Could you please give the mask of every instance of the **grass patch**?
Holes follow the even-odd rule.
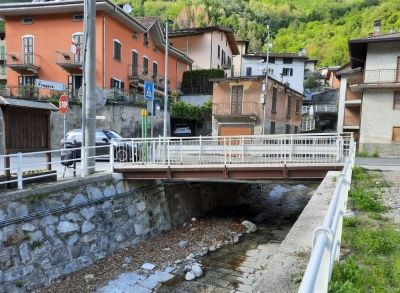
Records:
[[[342,247],[351,252],[345,260],[335,264],[333,270],[328,292],[333,293],[362,293],[366,292],[383,293],[400,293],[400,240],[399,225],[391,221],[381,214],[388,209],[378,201],[382,192],[378,189],[389,185],[380,176],[376,171],[355,167],[353,174],[352,188],[349,194],[349,203],[352,209],[358,212],[355,216],[343,219]]]

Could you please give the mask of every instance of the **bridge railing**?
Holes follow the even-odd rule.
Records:
[[[352,170],[354,166],[355,146],[354,141],[351,141],[349,152],[345,162],[344,168],[338,177],[337,184],[322,226],[317,227],[314,231],[313,240],[313,246],[310,259],[298,292],[301,293],[324,293],[328,292],[328,286],[331,276],[334,263],[339,260],[342,231],[343,216],[346,211],[348,194],[351,182]]]
[[[347,136],[338,134],[292,134],[288,135],[221,136],[209,137],[186,137],[178,138],[174,137],[142,138],[125,139],[126,144],[139,146],[136,154],[130,154],[134,159],[127,164],[140,165],[158,165],[171,166],[194,165],[263,165],[286,164],[342,164],[348,153],[352,139],[351,135]]]

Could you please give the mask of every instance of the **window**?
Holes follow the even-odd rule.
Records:
[[[246,70],[246,76],[251,76],[252,72],[252,68],[251,67],[247,67]]]
[[[393,131],[392,140],[395,142],[400,142],[400,127],[393,127]]]
[[[145,75],[149,74],[148,73],[148,59],[147,57],[143,57],[143,70],[142,74]]]
[[[241,114],[242,112],[243,93],[243,86],[241,85],[239,86],[232,86],[231,106],[231,114]]]
[[[139,39],[138,35],[136,33],[132,33],[132,39],[135,39],[133,40],[138,41]]]
[[[228,46],[228,43],[226,39],[226,46]]]
[[[292,64],[293,60],[293,58],[283,58],[283,64]]]
[[[76,53],[74,53],[73,58],[74,59],[73,62],[76,63],[82,63],[83,61],[83,54],[80,53],[82,53],[83,43],[83,33],[79,32],[72,34],[72,38],[74,42],[76,45]]]
[[[290,132],[291,126],[288,124],[286,124],[285,130],[285,134],[290,134]]]
[[[272,102],[271,112],[275,113],[278,111],[276,110],[277,104],[277,88],[273,87]]]
[[[29,17],[31,18],[22,18],[21,23],[24,24],[33,24],[33,18]]]
[[[158,64],[155,62],[153,62],[153,73],[152,77],[155,81],[156,82],[157,82],[158,68]]]
[[[34,64],[34,37],[31,35],[25,35],[27,36],[23,36],[23,54],[24,64]]]
[[[271,64],[275,64],[275,57],[269,57],[268,59],[268,63]]]
[[[148,33],[144,33],[144,43],[142,43],[146,46],[150,45],[149,44],[149,42]]]
[[[400,110],[400,91],[395,91],[394,94],[394,96],[393,109]]]
[[[110,88],[112,88],[123,89],[124,87],[124,83],[117,79],[113,78],[111,78],[110,81]]]
[[[218,45],[218,47],[217,51],[218,49],[217,54],[219,60],[220,58],[220,45]]]
[[[298,126],[295,126],[294,131],[295,134],[299,133],[298,132]]]
[[[288,95],[288,99],[287,102],[288,100],[287,107],[287,117],[291,117],[291,104],[292,96]]]
[[[84,17],[84,15],[82,14],[78,14],[80,15],[73,15],[72,20],[76,22],[81,21],[83,21]]]
[[[0,65],[0,73],[1,75],[5,75],[6,73],[6,66],[4,65]]]
[[[114,40],[114,59],[118,61],[121,61],[121,44],[118,40]]]
[[[296,101],[295,112],[298,114],[300,110],[299,107],[300,109],[300,101],[297,97]]]
[[[222,56],[221,63],[222,65],[226,64],[226,62],[225,57],[226,59],[225,54],[225,52],[226,51],[222,50]]]
[[[283,70],[282,75],[285,76],[293,76],[293,69],[291,68],[283,68]]]
[[[275,121],[271,121],[270,132],[270,134],[275,134]]]
[[[0,45],[0,60],[4,60],[6,59],[5,56],[5,50],[6,52],[5,47],[5,45]]]

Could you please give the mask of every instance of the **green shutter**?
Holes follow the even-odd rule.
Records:
[[[6,46],[2,45],[0,47],[0,60],[5,60],[5,47]]]

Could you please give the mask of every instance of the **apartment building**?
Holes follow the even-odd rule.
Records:
[[[393,31],[389,33],[380,33],[380,21],[374,21],[374,33],[366,37],[348,41],[350,57],[350,62],[341,68],[336,74],[340,81],[340,91],[337,132],[353,132],[358,141],[358,150],[370,153],[377,152],[383,156],[400,155],[400,33]]]

